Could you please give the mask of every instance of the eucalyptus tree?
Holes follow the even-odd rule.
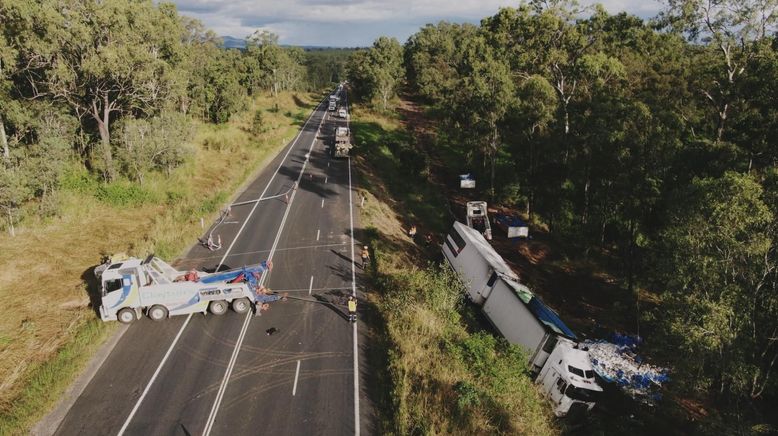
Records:
[[[347,73],[350,81],[355,84],[355,89],[360,97],[370,100],[380,100],[384,109],[388,108],[388,100],[395,96],[405,77],[405,72],[403,66],[403,48],[396,39],[382,36],[377,39],[370,49],[357,51],[351,56]]]
[[[758,55],[761,43],[776,30],[778,19],[778,0],[666,0],[666,8],[662,15],[663,22],[672,29],[684,32],[690,40],[704,43],[706,47],[719,53],[713,68],[717,71],[706,79],[699,90],[716,114],[715,141],[723,141],[728,119],[733,108],[741,97],[736,90],[738,82],[750,72],[752,60]]]

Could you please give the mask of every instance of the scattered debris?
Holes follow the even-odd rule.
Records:
[[[595,372],[606,382],[615,383],[626,393],[635,399],[649,405],[653,405],[662,398],[659,390],[664,382],[669,381],[668,369],[646,363],[636,352],[637,347],[642,342],[642,338],[625,335],[615,334],[611,336],[610,341],[602,340],[587,340],[582,345],[587,348]]]

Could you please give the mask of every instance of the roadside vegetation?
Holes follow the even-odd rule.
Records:
[[[371,331],[371,344],[379,350],[371,350],[374,369],[378,374],[374,379],[378,411],[382,411],[380,432],[384,434],[556,434],[558,430],[552,421],[549,409],[528,375],[526,357],[520,349],[474,326],[473,314],[464,304],[460,285],[452,271],[429,261],[437,256],[437,247],[414,243],[406,234],[411,223],[420,225],[419,241],[425,232],[441,233],[451,224],[441,192],[426,183],[426,175],[410,142],[411,137],[395,116],[359,107],[352,107],[352,127],[355,136],[361,191],[366,198],[361,217],[365,240],[370,245],[374,260],[369,272],[370,285],[366,298],[374,309],[367,318]]]
[[[531,2],[503,10],[475,25],[443,22],[425,25],[403,45],[390,38],[378,38],[371,48],[355,53],[349,65],[349,79],[358,100],[386,118],[398,120],[396,94],[404,92],[430,121],[423,135],[381,131],[377,125],[354,125],[358,143],[384,132],[386,144],[369,151],[380,165],[398,162],[420,174],[429,174],[422,186],[409,186],[410,176],[387,176],[388,189],[394,196],[433,189],[450,198],[454,210],[467,197],[488,200],[493,211],[519,215],[532,224],[533,240],[517,245],[503,244],[499,247],[526,280],[577,330],[589,336],[617,331],[642,336],[643,350],[655,363],[672,368],[661,410],[634,407],[642,412],[618,426],[599,425],[597,431],[616,434],[626,428],[650,434],[664,421],[683,431],[715,434],[775,431],[777,424],[769,406],[778,399],[775,365],[778,360],[778,243],[775,236],[778,225],[778,164],[775,107],[778,72],[777,13],[775,2],[725,1],[703,5],[695,1],[669,1],[661,14],[650,22],[625,14],[609,15],[602,7],[582,8],[575,1]],[[457,174],[474,173],[479,189],[465,194],[456,190]],[[682,423],[663,414],[669,409],[684,410]]]

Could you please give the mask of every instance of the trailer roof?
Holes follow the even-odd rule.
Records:
[[[527,286],[519,282],[519,277],[505,262],[502,258],[478,231],[455,220],[454,227],[460,234],[464,238],[475,247],[483,257],[498,274],[503,281],[511,287],[540,322],[555,332],[575,340],[576,335],[559,317],[553,310],[544,304],[540,298],[533,294]]]
[[[485,239],[480,232],[455,220],[454,227],[458,233],[476,248],[483,257],[495,271],[513,279],[518,280],[517,274],[506,264],[504,260]]]

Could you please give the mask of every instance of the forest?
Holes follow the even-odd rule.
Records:
[[[491,203],[511,206],[570,245],[581,259],[600,253],[613,261],[632,304],[623,309],[636,314],[630,333],[643,335],[654,359],[672,368],[673,389],[678,397],[693,399],[710,411],[704,428],[713,433],[751,434],[775,430],[771,407],[778,399],[775,365],[778,355],[778,126],[778,44],[776,33],[776,1],[727,1],[667,0],[660,15],[647,21],[625,13],[609,14],[600,6],[584,8],[573,1],[529,1],[516,8],[504,8],[476,25],[444,22],[424,26],[403,45],[392,37],[379,37],[371,48],[356,52],[349,65],[348,80],[362,101],[386,112],[399,95],[420,101],[437,124],[437,143],[464,157],[451,174],[474,171],[486,182]],[[651,295],[654,303],[640,308],[640,295]]]

